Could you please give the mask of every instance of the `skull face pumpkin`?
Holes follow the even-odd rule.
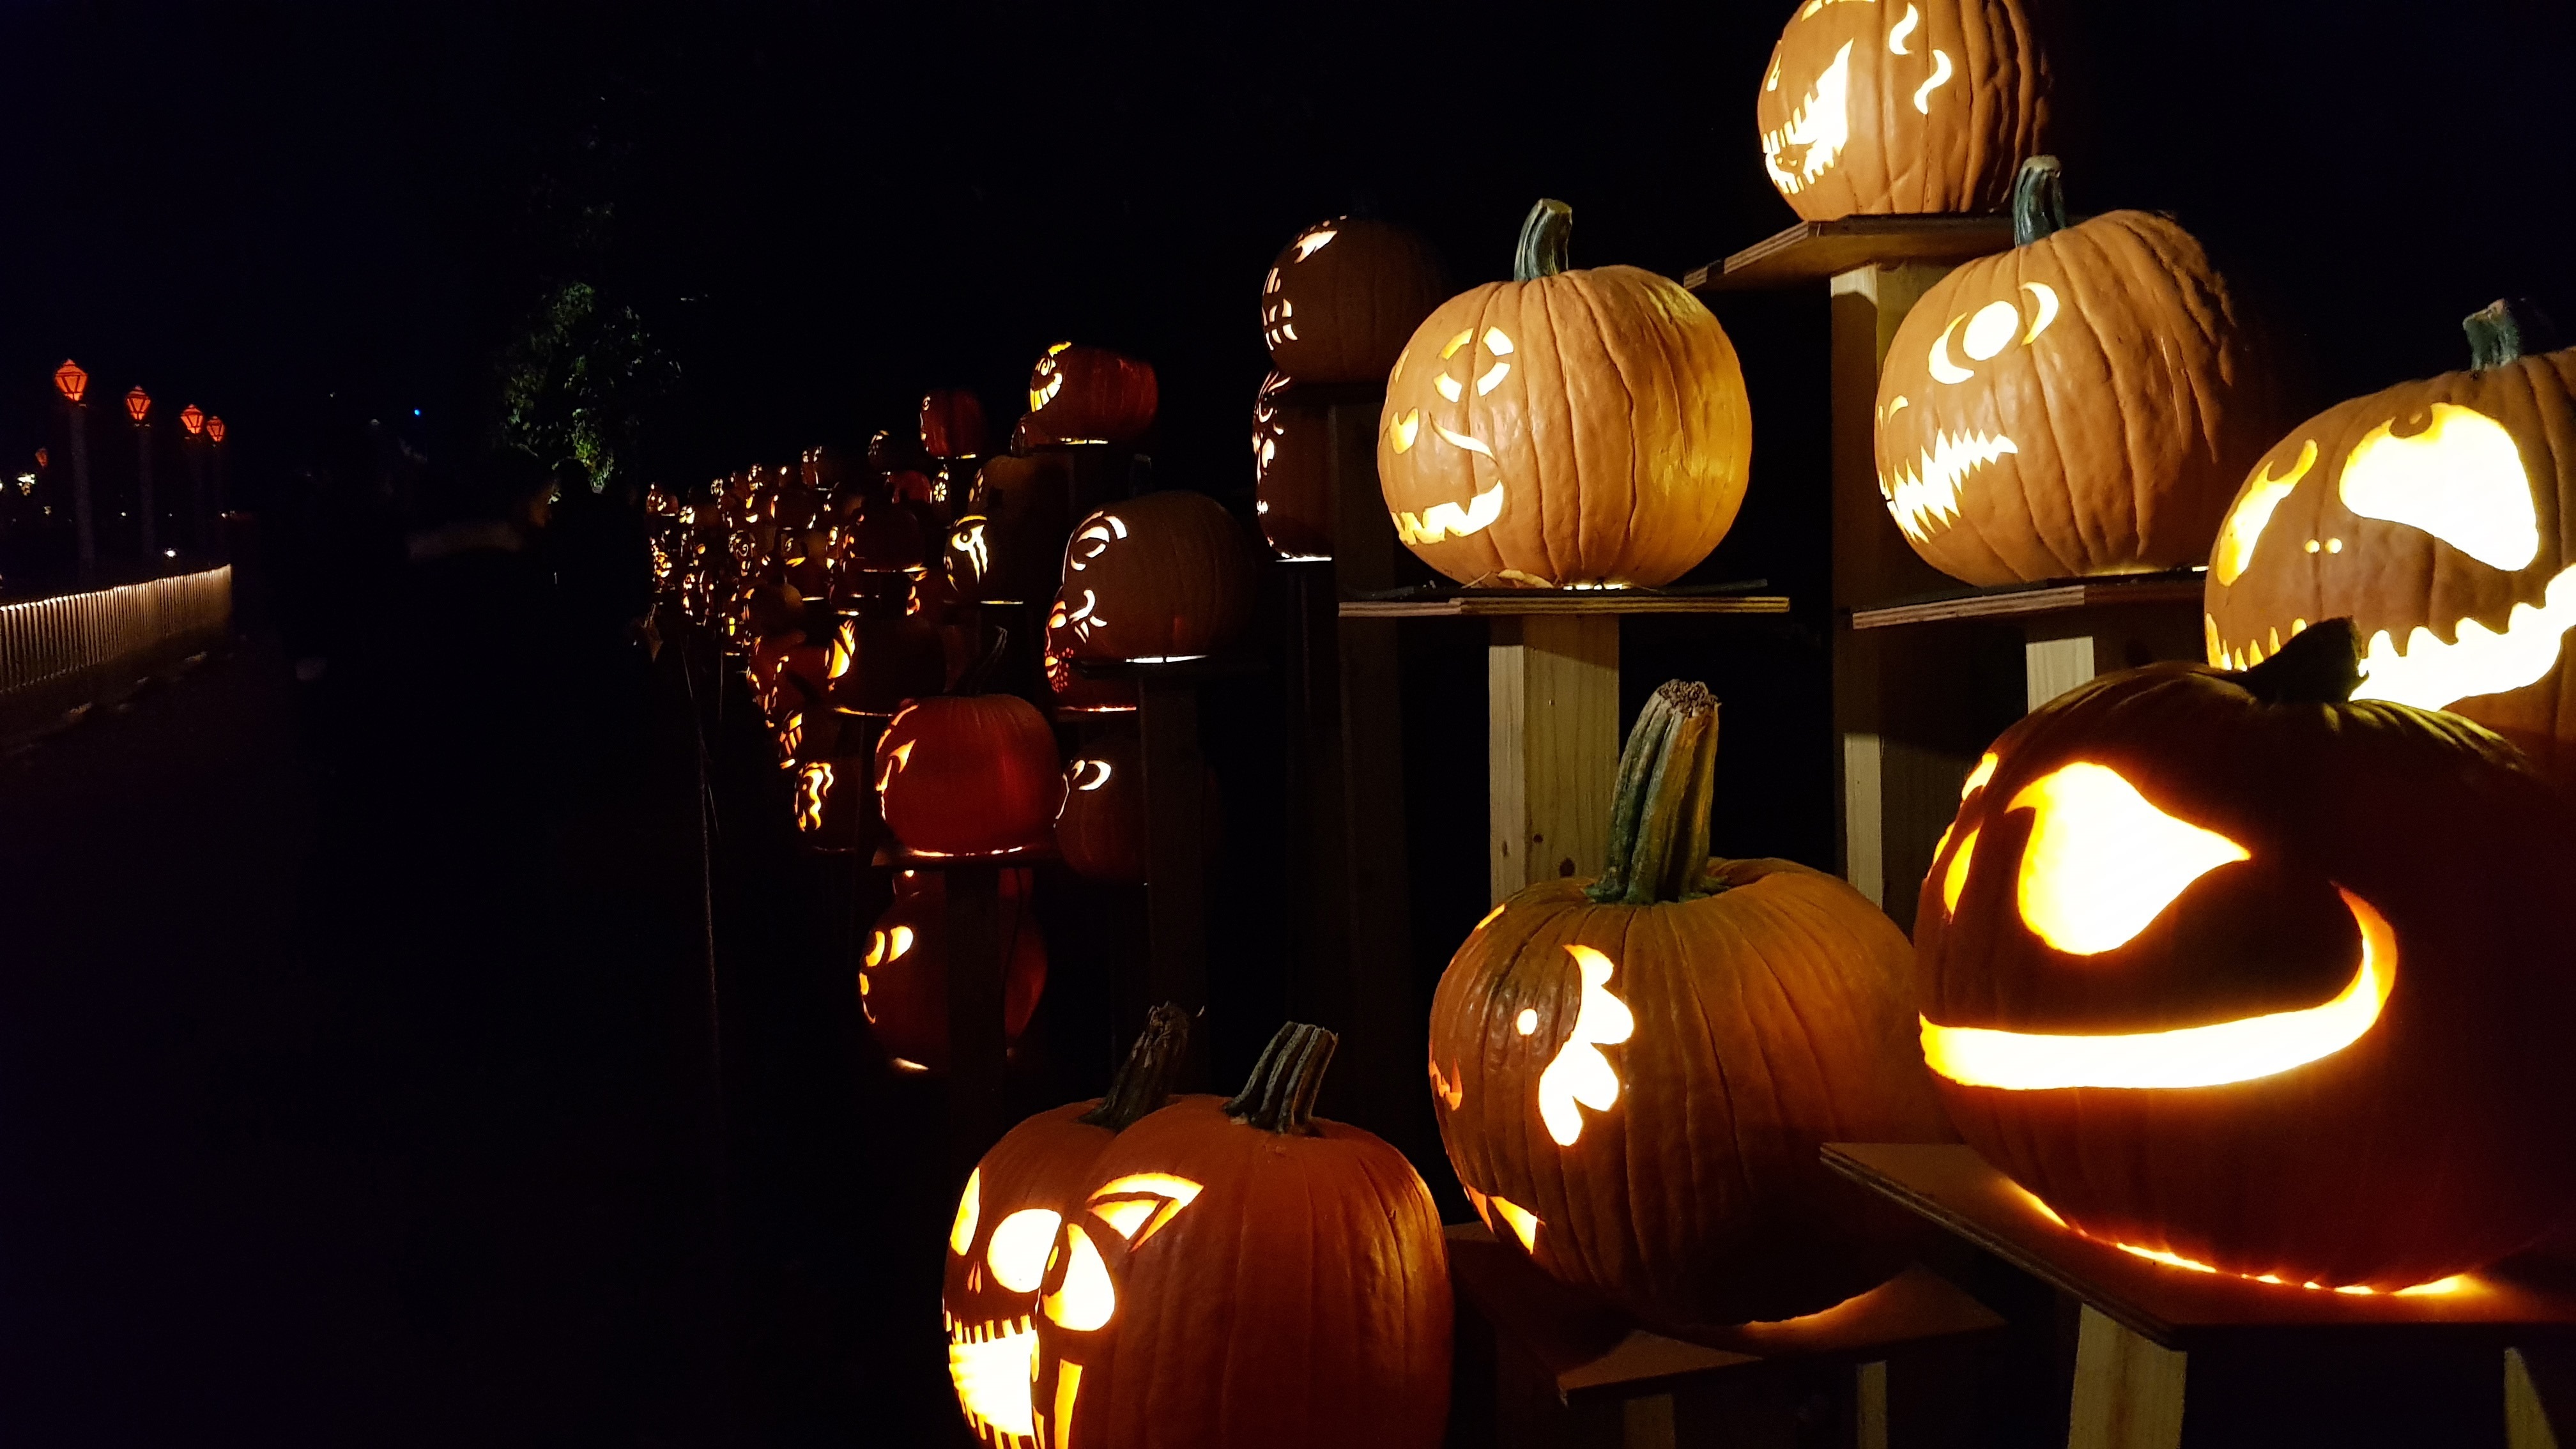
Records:
[[[1448,292],[1443,268],[1427,240],[1410,228],[1378,220],[1344,216],[1306,227],[1279,255],[1264,277],[1261,314],[1264,338],[1276,369],[1304,383],[1368,383],[1384,375],[1414,328]]]
[[[1881,374],[1875,422],[1879,490],[1905,539],[1931,565],[1970,584],[1986,585],[2177,568],[2204,558],[2236,483],[2287,415],[2263,338],[2192,237],[2164,217],[2122,210],[2067,227],[2056,159],[2042,156],[2025,165],[2015,204],[2016,248],[1960,266],[1926,292],[1895,333]]]
[[[1185,490],[1167,490],[1122,502],[1089,515],[1076,528],[1064,551],[1062,581],[1048,619],[1049,647],[1074,660],[1155,662],[1204,656],[1231,642],[1248,620],[1254,588],[1246,539],[1230,514],[1207,495]]]
[[[1328,456],[1328,416],[1325,410],[1296,402],[1287,374],[1271,372],[1257,393],[1253,417],[1252,446],[1256,466],[1255,507],[1261,529],[1276,557],[1293,562],[1331,558],[1336,511]]]
[[[1749,406],[1741,367],[1723,328],[1700,302],[1670,280],[1629,266],[1566,271],[1572,212],[1560,202],[1542,200],[1525,223],[1513,281],[1486,284],[1444,303],[1416,330],[1389,377],[1380,423],[1378,466],[1383,495],[1400,540],[1436,569],[1463,583],[1526,587],[1654,587],[1699,564],[1730,528],[1744,496],[1750,453]]]
[[[2403,1290],[2481,1267],[2542,1234],[2576,1193],[2576,1089],[2559,1036],[2576,1004],[2576,975],[2556,904],[2576,863],[2576,823],[2517,753],[2466,721],[2392,704],[2344,700],[2358,677],[2349,621],[2317,625],[2249,673],[2167,663],[2102,678],[2044,706],[1999,738],[1976,770],[1923,888],[1917,928],[1924,1056],[1964,1137],[2077,1231],[2149,1257],[2275,1282],[2356,1292]]]
[[[1999,208],[2009,195],[2015,161],[2045,148],[2049,121],[2050,68],[2020,0],[1805,0],[1786,27],[1766,71],[1756,107],[1767,172],[1781,194],[1804,220],[1821,221],[1857,214],[1983,212]]]
[[[2576,695],[2566,687],[2564,637],[2576,620],[2576,451],[2563,442],[2576,419],[2576,351],[2524,353],[2533,323],[2502,303],[2468,320],[2475,368],[2400,386],[2332,408],[2294,430],[2251,470],[2212,552],[2204,593],[2209,662],[2240,669],[2262,661],[2318,618],[2351,617],[2366,641],[2359,697],[2453,711],[2501,733],[2563,776],[2576,730]]]

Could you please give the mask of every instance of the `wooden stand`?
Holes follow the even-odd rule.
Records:
[[[1642,591],[1510,591],[1414,601],[1346,601],[1340,606],[1344,621],[1482,617],[1489,619],[1489,878],[1496,903],[1537,880],[1597,875],[1603,867],[1608,835],[1608,810],[1619,754],[1619,620],[1630,614],[1680,614],[1729,617],[1787,614],[1791,601],[1781,596],[1656,594]]]
[[[1009,1046],[1005,1029],[1005,978],[1010,947],[1000,890],[1001,870],[1037,864],[1054,857],[1041,852],[975,859],[926,856],[888,850],[873,863],[903,870],[935,870],[943,873],[948,1011],[948,1133],[953,1185],[962,1185],[977,1161],[1009,1127],[1006,1094]]]
[[[1447,1228],[1451,1276],[1459,1302],[1461,1360],[1493,1373],[1494,1442],[1509,1449],[1570,1446],[1664,1449],[1683,1444],[1762,1446],[1825,1442],[1876,1449],[1888,1446],[1889,1376],[1948,1362],[1948,1357],[2005,1321],[1920,1266],[1841,1305],[1799,1319],[1743,1325],[1708,1343],[1681,1341],[1655,1333],[1551,1280],[1477,1223]],[[1481,1416],[1479,1405],[1453,1405],[1453,1419],[1466,1424]],[[1828,1435],[1813,1435],[1820,1405],[1835,1427]]]
[[[2082,1304],[2067,1439],[2070,1449],[2172,1449],[2223,1445],[2494,1444],[2511,1418],[2520,1422],[2518,1445],[2548,1430],[2526,1352],[2504,1359],[2507,1349],[2537,1348],[2538,1361],[2555,1369],[2576,1326],[2576,1282],[2512,1261],[2447,1293],[2358,1295],[2168,1266],[2075,1233],[1966,1146],[1837,1143],[1824,1148],[1825,1165]],[[2519,1404],[2511,1384],[2515,1367],[2522,1369]]]

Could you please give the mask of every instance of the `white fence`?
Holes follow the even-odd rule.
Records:
[[[174,638],[220,629],[229,621],[231,609],[231,568],[224,566],[201,572],[72,595],[0,605],[0,698],[145,651]]]

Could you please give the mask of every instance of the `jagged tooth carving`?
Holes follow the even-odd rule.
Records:
[[[1915,464],[1882,479],[1882,492],[1900,528],[1914,541],[1923,541],[1958,518],[1961,485],[1968,476],[2005,455],[2018,453],[2017,445],[2008,437],[1969,433],[1955,435],[1936,430],[1932,445],[1922,451]]]
[[[1805,189],[1836,164],[1849,139],[1849,113],[1848,98],[1852,43],[1846,42],[1786,124],[1763,135],[1766,169],[1782,193],[1791,196]],[[1805,148],[1795,168],[1782,166],[1781,154],[1790,147]]]

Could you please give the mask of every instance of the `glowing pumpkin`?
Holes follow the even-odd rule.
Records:
[[[949,1000],[945,877],[942,871],[896,871],[893,901],[873,927],[856,975],[861,1011],[875,1039],[899,1071],[944,1074],[948,1067]],[[1031,873],[1023,868],[1000,872],[1001,935],[1005,943],[1003,1022],[1005,1042],[1016,1043],[1032,1018],[1047,979],[1045,946],[1028,903]]]
[[[2243,471],[2277,435],[2286,411],[2261,336],[2195,241],[2167,218],[2122,210],[2067,227],[2056,160],[2041,156],[2026,165],[2014,207],[2018,247],[1959,267],[1928,290],[1895,332],[1880,379],[1875,436],[1880,492],[1911,547],[1935,568],[1977,585],[2169,569],[2203,560]]]
[[[2564,637],[2576,617],[2576,444],[2576,351],[2540,351],[2530,318],[2502,303],[2468,320],[2474,368],[2342,403],[2296,428],[2252,469],[2210,556],[2205,596],[2209,662],[2239,668],[2260,662],[2315,619],[2350,616],[2366,641],[2360,697],[2453,711],[2501,733],[2563,775],[2568,764],[2563,742],[2576,738],[2576,695],[2566,687]]]
[[[1372,383],[1382,379],[1416,326],[1449,293],[1444,270],[1429,241],[1411,228],[1378,220],[1344,216],[1306,227],[1278,256],[1264,277],[1261,314],[1264,338],[1276,370],[1305,383]]]
[[[1130,443],[1141,437],[1153,426],[1158,404],[1157,379],[1151,364],[1102,348],[1063,342],[1052,345],[1034,366],[1028,388],[1029,412],[1023,419],[1029,443]]]
[[[1047,623],[1070,660],[1158,661],[1205,656],[1231,641],[1249,619],[1254,589],[1250,551],[1235,519],[1206,494],[1170,489],[1122,502],[1089,515],[1076,528],[1064,551],[1062,581]]]
[[[2153,1256],[2296,1285],[2387,1291],[2439,1281],[2507,1254],[2552,1226],[2576,1194],[2576,1097],[2561,1028],[2576,1010],[2576,974],[2557,901],[2576,868],[2576,822],[2520,755],[2467,721],[2390,703],[2346,701],[2358,676],[2349,621],[2315,625],[2251,672],[2166,663],[2101,678],[2044,706],[2000,737],[1975,772],[1925,883],[1918,915],[1923,1051],[1962,1135],[2079,1232]]]
[[[2045,149],[2050,116],[2050,73],[2038,36],[2020,0],[1804,0],[1774,49],[1756,104],[1766,172],[1801,218],[1817,222],[1858,214],[1985,212],[2007,201],[2016,160]]]
[[[792,816],[803,849],[835,854],[872,850],[886,838],[877,798],[870,784],[870,759],[863,747],[854,753],[803,751],[790,767],[793,771]]]
[[[946,645],[936,627],[898,601],[865,601],[843,616],[832,641],[826,674],[826,697],[834,709],[851,714],[889,717],[912,700],[938,694],[948,681]]]
[[[1326,411],[1295,402],[1286,373],[1269,373],[1256,396],[1251,439],[1256,466],[1255,511],[1262,531],[1276,556],[1296,561],[1331,557],[1336,513],[1329,462]]]
[[[1094,1182],[1078,1213],[1069,1212],[1041,1289],[1034,1404],[1046,1412],[1053,1445],[1223,1445],[1233,1449],[1308,1449],[1320,1443],[1427,1449],[1442,1442],[1448,1394],[1452,1307],[1441,1231],[1430,1193],[1399,1151],[1365,1131],[1311,1116],[1335,1037],[1317,1027],[1290,1025],[1274,1038],[1239,1096],[1187,1096],[1127,1127],[1092,1164]]]
[[[1120,884],[1143,884],[1147,880],[1145,776],[1140,748],[1133,738],[1114,736],[1090,741],[1067,767],[1065,804],[1056,824],[1057,846],[1068,868],[1084,878]],[[1214,772],[1206,771],[1203,780],[1203,848],[1212,855],[1221,837]]]
[[[1060,578],[1064,543],[1072,524],[1073,466],[1061,453],[1025,457],[1005,455],[984,461],[972,496],[946,536],[945,570],[961,597],[986,603],[1019,603],[1048,599]]]
[[[1465,583],[1535,587],[1660,586],[1698,564],[1729,530],[1744,497],[1752,441],[1742,367],[1723,328],[1697,299],[1668,279],[1627,265],[1566,271],[1572,212],[1545,199],[1532,209],[1521,236],[1513,281],[1485,284],[1445,302],[1417,329],[1392,370],[1380,421],[1378,467],[1384,499],[1401,541],[1438,571]]]
[[[965,1186],[949,1233],[942,1299],[951,1378],[967,1421],[979,1439],[1003,1443],[1040,1440],[1040,1425],[1054,1421],[1055,1404],[1036,1401],[1042,1285],[1064,1238],[1063,1224],[1083,1211],[1084,1200],[1103,1179],[1093,1168],[1111,1140],[1165,1103],[1174,1077],[1187,1053],[1190,1016],[1175,1005],[1156,1006],[1104,1097],[1043,1112],[1017,1125],[980,1159]]]
[[[925,698],[905,707],[890,720],[875,750],[875,781],[885,822],[909,851],[932,856],[994,856],[1041,850],[1049,844],[1064,785],[1053,732],[1031,704],[1009,694]]]
[[[978,457],[984,452],[986,424],[980,400],[968,389],[936,389],[925,394],[920,407],[919,436],[924,451],[931,457],[942,460]]]
[[[1825,1179],[1817,1154],[1825,1140],[1947,1141],[1934,1091],[1910,1053],[1909,946],[1894,924],[1843,881],[1783,860],[1711,860],[1708,838],[1718,709],[1703,687],[1672,682],[1658,690],[1639,717],[1620,761],[1609,867],[1599,880],[1542,882],[1514,895],[1479,924],[1446,968],[1433,1002],[1429,1063],[1439,1125],[1451,1161],[1481,1216],[1550,1275],[1608,1298],[1646,1321],[1676,1330],[1812,1312],[1873,1286],[1904,1262],[1875,1211]]]

